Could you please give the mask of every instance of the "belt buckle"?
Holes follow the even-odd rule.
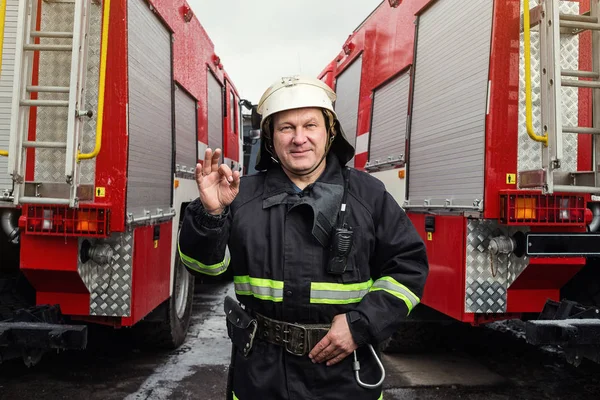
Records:
[[[282,340],[285,344],[285,348],[288,353],[298,356],[302,356],[308,353],[308,348],[307,329],[300,325],[288,323],[283,332],[283,338]],[[295,347],[291,345],[290,333],[292,333],[292,328],[300,331],[297,337],[295,338],[299,337],[302,342],[301,351],[298,351]]]

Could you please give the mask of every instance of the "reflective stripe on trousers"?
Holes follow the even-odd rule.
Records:
[[[232,392],[233,395],[233,399],[236,400],[241,400],[236,396],[235,392]],[[383,400],[383,392],[382,392],[378,400]]]

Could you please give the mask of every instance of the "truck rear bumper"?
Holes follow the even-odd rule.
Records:
[[[526,252],[528,256],[543,256],[547,257],[552,256],[575,257],[580,256],[595,256],[600,255],[600,233],[528,233],[526,236]]]
[[[71,325],[55,324],[39,322],[0,322],[0,348],[5,348],[14,346],[26,348],[34,348],[46,350],[55,349],[84,349],[87,345],[87,327],[83,325]]]
[[[562,347],[570,363],[578,366],[584,357],[600,364],[600,310],[596,307],[586,307],[571,301],[565,300],[558,302],[548,300],[538,320],[526,322],[526,338],[529,343],[536,345],[557,345]]]
[[[47,350],[78,350],[87,348],[87,325],[77,325],[65,324],[58,306],[41,305],[27,309],[17,310],[12,318],[0,322],[0,362],[15,358],[23,357],[25,363],[29,366],[36,364]]]

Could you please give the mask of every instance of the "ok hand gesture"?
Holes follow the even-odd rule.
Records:
[[[221,154],[221,149],[216,149],[214,154],[209,147],[205,153],[204,165],[197,164],[195,172],[195,176],[201,201],[205,209],[209,214],[218,215],[222,213],[227,206],[231,204],[239,192],[240,176],[239,171],[232,172],[228,165],[222,164],[219,167],[219,161]]]

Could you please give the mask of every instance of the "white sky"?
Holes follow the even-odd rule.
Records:
[[[190,6],[215,45],[215,51],[242,97],[256,104],[269,85],[279,77],[297,74],[318,75],[341,50],[343,44],[357,26],[380,4],[382,0],[227,0],[187,0]]]

